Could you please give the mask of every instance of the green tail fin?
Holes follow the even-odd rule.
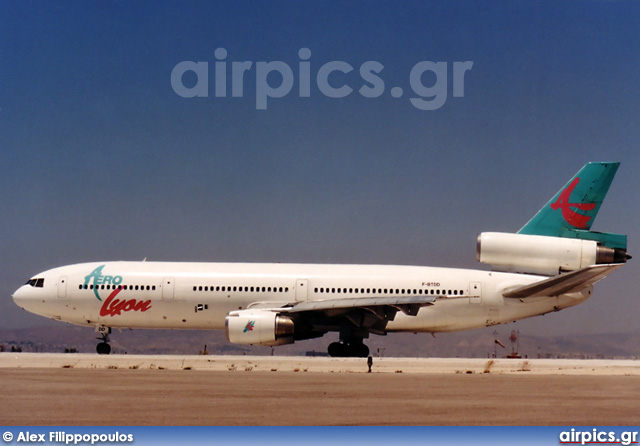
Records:
[[[626,249],[627,241],[626,235],[592,232],[590,229],[612,182],[620,163],[616,162],[597,162],[586,164],[525,226],[517,232],[521,234],[550,236],[594,240],[605,246],[615,248]]]

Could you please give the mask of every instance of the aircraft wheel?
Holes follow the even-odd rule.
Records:
[[[109,344],[105,342],[101,342],[103,343],[99,343],[96,348],[98,354],[102,354],[106,355],[110,354],[111,350],[111,348]]]
[[[328,348],[328,352],[329,356],[334,357],[343,357],[348,356],[345,354],[347,350],[345,344],[343,344],[339,342],[334,342],[330,344]]]
[[[361,357],[366,358],[369,354],[369,348],[365,344],[361,343],[346,344],[346,343],[335,342],[330,344],[328,348],[328,352],[331,357]]]
[[[369,347],[362,343],[360,344],[356,344],[352,346],[352,356],[357,357],[365,358],[369,356]]]

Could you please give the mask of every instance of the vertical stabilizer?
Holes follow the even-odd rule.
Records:
[[[518,231],[519,234],[586,239],[596,241],[608,247],[626,249],[626,236],[617,234],[601,233],[590,231],[592,225],[620,164],[616,162],[595,162],[586,164],[525,226]]]

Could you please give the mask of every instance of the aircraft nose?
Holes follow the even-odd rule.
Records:
[[[16,290],[12,295],[12,298],[15,304],[24,309],[29,311],[30,304],[33,300],[29,292],[29,287],[25,285]]]
[[[24,308],[24,301],[25,299],[23,287],[21,287],[15,291],[12,295],[12,298],[15,304],[23,308]]]

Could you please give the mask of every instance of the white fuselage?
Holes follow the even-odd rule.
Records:
[[[300,301],[402,295],[435,295],[435,304],[422,307],[415,317],[399,312],[387,326],[387,331],[438,332],[472,329],[513,321],[554,311],[578,304],[591,296],[591,285],[580,292],[553,297],[541,297],[524,299],[504,298],[502,293],[507,289],[547,279],[542,276],[474,270],[409,266],[222,263],[114,262],[78,264],[52,269],[37,275],[13,294],[14,301],[25,310],[54,319],[80,325],[137,328],[223,329],[228,312],[253,308],[283,307]]]

